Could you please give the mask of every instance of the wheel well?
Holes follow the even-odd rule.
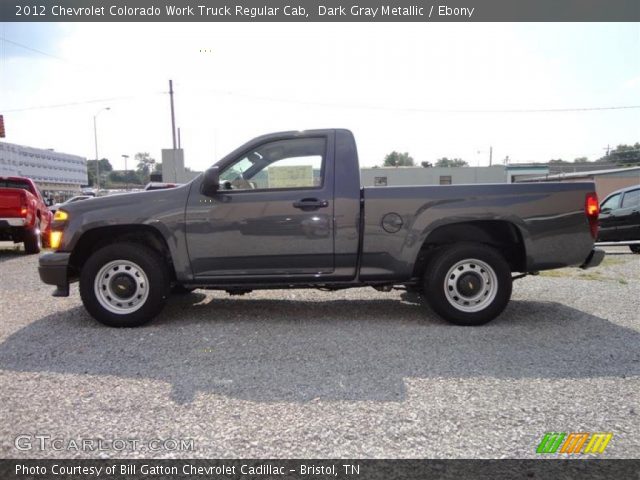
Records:
[[[126,242],[137,243],[154,250],[167,262],[172,279],[175,279],[175,270],[173,265],[169,248],[162,234],[156,229],[150,226],[142,225],[120,225],[116,226],[100,227],[85,232],[80,238],[73,249],[70,260],[70,264],[76,273],[79,273],[82,267],[91,254],[104,246],[118,242]]]
[[[486,221],[474,221],[451,224],[438,227],[428,235],[423,244],[417,258],[414,269],[414,277],[422,277],[428,262],[433,254],[441,247],[458,242],[472,242],[481,243],[497,248],[505,258],[512,272],[522,272],[526,271],[526,249],[518,228],[513,224],[507,221],[500,221],[488,220]]]

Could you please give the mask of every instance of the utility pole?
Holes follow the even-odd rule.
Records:
[[[489,165],[491,168],[492,164],[492,146],[490,146],[489,157]]]
[[[179,126],[177,129],[177,141],[178,149],[181,149],[181,130]]]
[[[110,110],[110,107],[105,107],[97,112],[93,117],[94,129],[94,136],[96,167],[96,196],[98,195],[100,187],[100,180],[98,150],[97,124],[97,118],[99,114],[103,111]]]
[[[125,166],[125,190],[128,191],[128,178],[127,159],[130,157],[127,155],[123,154],[122,157],[124,158]]]
[[[171,106],[171,115],[172,133],[173,147],[174,151],[177,148],[176,143],[176,137],[175,116],[174,107],[173,92],[174,94],[172,80],[169,80],[170,108]]]

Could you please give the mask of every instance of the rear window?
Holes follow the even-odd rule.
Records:
[[[0,179],[0,188],[10,188],[23,189],[29,191],[31,191],[30,184],[26,182],[22,181],[4,179]]]

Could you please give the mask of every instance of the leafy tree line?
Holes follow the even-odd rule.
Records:
[[[388,167],[395,167],[416,166],[413,158],[407,152],[401,153],[394,151],[385,156],[383,166]],[[430,162],[426,161],[421,162],[421,166],[424,168],[429,168],[434,166],[439,167],[461,167],[468,166],[469,163],[459,158],[454,158],[450,159],[446,157],[443,157],[435,161],[435,165]]]
[[[99,163],[100,185],[104,187],[109,187],[122,184],[139,185],[143,185],[149,182],[151,173],[162,173],[162,164],[155,161],[148,152],[139,152],[134,157],[135,169],[131,169],[118,171],[114,170],[108,159],[104,158],[100,159]],[[88,160],[87,165],[89,186],[96,186],[96,160]]]
[[[561,159],[553,159],[548,162],[551,164],[565,164],[574,163],[578,164],[595,163],[614,164],[621,167],[628,166],[636,166],[640,165],[640,143],[636,142],[635,144],[631,145],[622,144],[609,151],[609,153],[591,162],[587,157],[581,157],[575,158],[572,162]]]
[[[619,167],[630,166],[640,166],[640,142],[630,145],[620,144],[605,155],[593,161],[584,156],[575,158],[572,162],[559,158],[555,159],[551,159],[546,163],[553,164],[584,164],[591,163],[614,164]],[[416,166],[414,159],[410,156],[408,152],[401,153],[394,151],[385,156],[383,166],[388,167],[393,167]],[[427,161],[423,161],[419,164],[424,168],[437,167],[464,167],[469,166],[468,162],[459,158],[451,158],[444,157],[437,159],[434,163]]]

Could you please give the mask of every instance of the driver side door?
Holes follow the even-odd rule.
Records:
[[[334,269],[333,184],[333,139],[329,136],[302,137],[298,136],[270,141],[252,147],[247,151],[220,165],[220,188],[214,195],[206,196],[199,192],[199,184],[192,187],[187,207],[186,218],[187,243],[193,272],[196,278],[261,276],[282,278],[282,276],[311,277],[332,273]]]

